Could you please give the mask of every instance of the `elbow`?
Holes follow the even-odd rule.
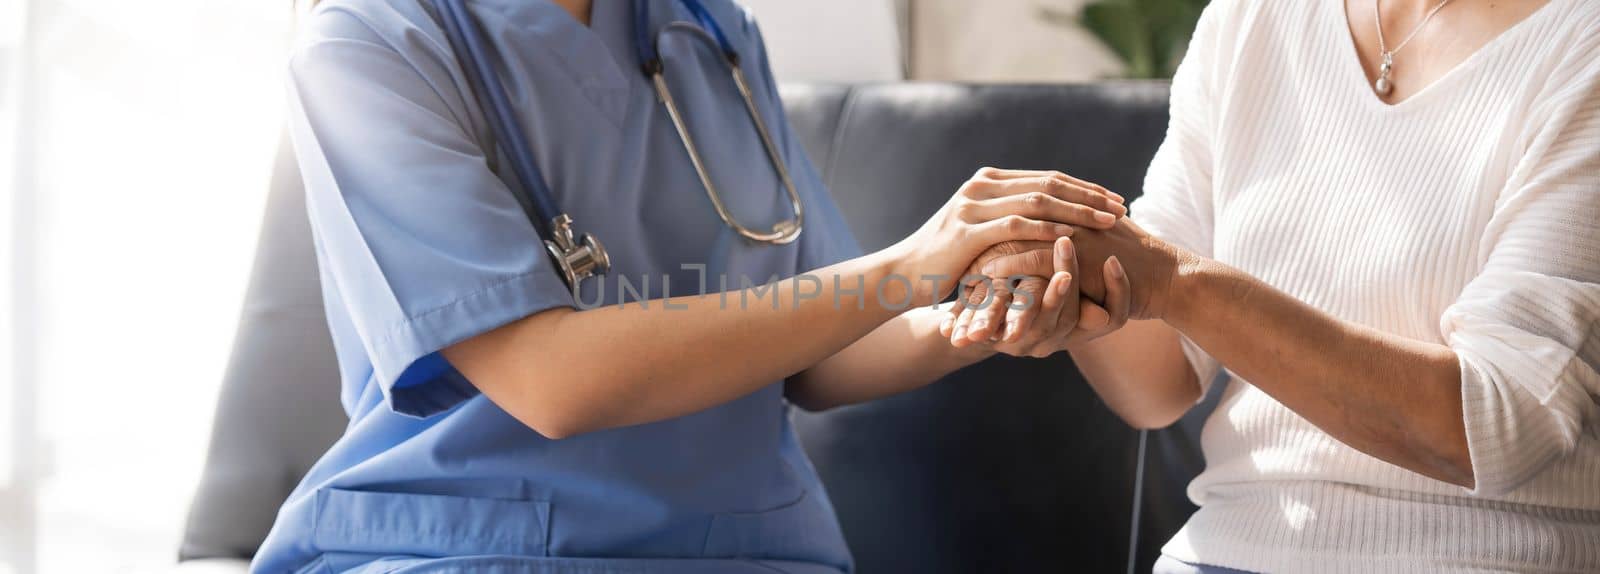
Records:
[[[1453,465],[1446,468],[1445,481],[1469,490],[1478,491],[1478,486],[1474,472],[1469,463],[1464,466]],[[1497,495],[1501,495],[1509,493],[1509,488],[1504,492],[1498,492]]]
[[[520,385],[480,386],[492,402],[525,426],[547,439],[560,440],[616,426],[613,422],[617,414],[614,405],[610,409],[589,397],[563,392],[553,392],[552,385],[541,385],[537,380]]]
[[[572,309],[558,308],[538,313],[442,349],[441,354],[467,381],[499,408],[546,439],[559,440],[616,426],[616,421],[627,415],[619,401],[607,400],[620,387],[613,376],[591,372],[555,372],[545,367],[571,351],[545,335],[564,331],[562,319],[575,313]]]
[[[825,397],[819,393],[805,391],[805,385],[796,385],[792,383],[785,388],[785,398],[792,405],[809,413],[819,413],[848,404],[846,402]]]
[[[1439,447],[1432,450],[1432,477],[1470,490],[1483,492],[1478,487],[1469,446],[1464,429],[1459,432],[1452,432],[1438,442]]]
[[[1387,424],[1390,429],[1405,429],[1403,441],[1395,446],[1400,452],[1391,462],[1433,479],[1461,487],[1480,495],[1497,495],[1505,493],[1504,485],[1478,484],[1466,432],[1458,423],[1451,428],[1452,424],[1430,421],[1427,417],[1417,416],[1408,421],[1394,421]],[[1491,479],[1488,483],[1498,482]],[[1455,420],[1460,420],[1458,413]]]
[[[1180,420],[1187,411],[1186,409],[1166,409],[1161,411],[1147,410],[1118,413],[1119,417],[1132,427],[1139,430],[1159,430],[1170,426]]]
[[[547,439],[552,440],[562,440],[597,430],[599,428],[582,416],[575,416],[577,413],[556,413],[546,412],[542,409],[506,409],[510,414],[525,426]]]
[[[542,421],[519,419],[527,426],[546,439],[554,441],[562,440],[588,432],[587,428],[579,424],[555,420],[546,420]]]
[[[655,421],[668,416],[641,407],[648,402],[644,397],[628,393],[618,378],[601,374],[589,373],[578,377],[565,376],[561,381],[537,377],[525,380],[503,401],[490,398],[520,422],[549,440],[562,440],[594,432]]]
[[[791,405],[810,413],[817,413],[826,411],[852,403],[835,392],[829,392],[810,372],[802,372],[788,378],[784,386],[784,397]]]
[[[808,413],[821,413],[844,405],[845,403],[833,401],[828,401],[813,399],[800,399],[790,398],[789,401],[792,405]]]
[[[1129,425],[1140,430],[1158,430],[1171,426],[1181,419],[1202,397],[1199,384],[1188,384],[1164,393],[1149,393],[1132,404],[1125,403],[1120,407],[1112,403],[1114,412]]]

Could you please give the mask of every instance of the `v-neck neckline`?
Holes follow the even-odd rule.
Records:
[[[591,10],[590,23],[587,27],[587,33],[594,35],[606,49],[607,55],[622,75],[626,76],[640,69],[635,60],[632,2],[627,0],[594,0]],[[582,26],[575,18],[573,24]]]
[[[1534,21],[1547,16],[1561,0],[1549,0],[1542,6],[1496,35],[1441,75],[1435,78],[1420,90],[1401,100],[1391,103],[1384,100],[1377,94],[1365,71],[1350,21],[1348,2],[1342,0],[1334,1],[1324,0],[1324,3],[1333,7],[1334,16],[1331,20],[1339,25],[1338,33],[1342,38],[1343,52],[1340,56],[1344,66],[1356,81],[1363,100],[1371,108],[1381,111],[1399,112],[1421,105],[1413,102],[1425,101],[1435,92],[1446,91],[1441,86],[1466,75],[1503,46],[1511,43],[1514,37],[1523,34],[1525,29],[1531,28]]]
[[[633,1],[627,0],[595,0],[592,5],[589,24],[585,25],[560,6],[555,6],[568,18],[562,25],[580,28],[575,34],[589,35],[606,48],[605,52],[623,75],[636,74],[642,76],[641,67],[643,63],[638,61],[635,14]],[[657,9],[651,10],[646,37],[654,38],[656,30],[665,22],[693,18],[683,7],[682,2],[674,1],[669,3],[666,11]],[[550,0],[540,0],[553,4]]]
[[[617,13],[618,5],[625,7],[628,3],[611,0],[597,0],[591,10],[590,23],[586,25],[561,6],[550,0],[471,0],[468,6],[485,19],[479,22],[493,41],[503,41],[508,38],[530,44],[503,48],[512,51],[535,50],[542,53],[523,56],[537,58],[524,65],[558,67],[571,78],[573,84],[613,127],[620,128],[627,111],[629,89],[628,73],[638,67],[624,65],[619,58],[619,48],[631,48],[631,44],[618,46],[612,36],[619,26],[626,27],[631,21],[630,15]],[[504,65],[515,65],[510,60]]]

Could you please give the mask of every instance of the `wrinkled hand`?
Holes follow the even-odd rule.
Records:
[[[1130,319],[1162,319],[1167,309],[1173,279],[1184,264],[1198,261],[1194,255],[1152,236],[1129,218],[1124,218],[1108,229],[1085,229],[1072,237],[1077,259],[1088,269],[1103,265],[1114,256],[1120,266],[1125,269],[1125,275],[1134,279],[1130,284]],[[993,259],[987,265],[986,275],[1007,276],[1038,267],[1035,263],[1013,256]],[[1089,298],[1103,302],[1109,295],[1109,288],[1103,274],[1088,273],[1083,279],[1081,290]]]
[[[972,284],[968,289],[965,304],[952,305],[951,316],[941,326],[941,333],[950,338],[957,347],[979,344],[991,345],[996,351],[1017,356],[1045,357],[1084,341],[1092,340],[1121,328],[1128,321],[1132,290],[1125,271],[1116,257],[1109,257],[1102,264],[1097,282],[1103,289],[1103,306],[1083,297],[1077,253],[1073,241],[1063,236],[1053,244],[1018,243],[997,247],[981,266],[989,280]]]
[[[944,298],[956,285],[948,279],[933,283],[922,281],[923,276],[953,278],[992,246],[1014,241],[1049,241],[1074,233],[1074,226],[1089,228],[1110,228],[1126,211],[1119,196],[1061,173],[984,168],[963,185],[952,198],[917,231],[888,250],[896,263],[894,271],[914,284],[911,302],[917,305],[928,305]]]
[[[1086,214],[1079,212],[1075,222],[1067,222],[1087,228],[1110,229],[1119,218],[1127,213],[1123,197],[1096,184],[1056,171],[1004,170],[986,168],[988,174],[1003,179],[1047,178],[1077,191],[1073,196],[1093,198],[1092,205],[1099,211]],[[1028,300],[1037,302],[1051,274],[1049,267],[1052,241],[1009,241],[991,246],[977,257],[958,280],[960,286],[970,289],[981,289],[976,298],[980,301],[989,293],[990,284],[982,280],[986,275],[983,268],[992,261],[1037,250],[1042,250],[1041,268],[1044,272],[1035,277],[1019,278],[1021,282],[1015,294]],[[978,175],[983,176],[986,171],[980,171]]]

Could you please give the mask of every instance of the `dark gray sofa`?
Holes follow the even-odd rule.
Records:
[[[1182,490],[1202,465],[1197,446],[1201,408],[1173,428],[1144,434],[1127,427],[1102,405],[1063,354],[1044,360],[997,358],[964,370],[926,388],[887,400],[816,414],[796,412],[797,427],[829,489],[861,572],[1147,572],[1161,545],[1193,511]],[[1131,197],[1138,195],[1145,168],[1164,134],[1167,118],[1165,83],[1113,83],[1088,85],[998,86],[907,84],[861,86],[786,86],[783,92],[790,118],[865,249],[879,249],[915,229],[979,166],[1062,169]],[[221,397],[205,475],[192,507],[180,554],[190,567],[241,568],[266,534],[280,502],[345,425],[337,398],[337,371],[324,322],[303,196],[288,147],[283,148],[247,298]]]

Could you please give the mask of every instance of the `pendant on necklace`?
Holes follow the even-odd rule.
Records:
[[[1386,98],[1392,92],[1393,86],[1392,82],[1389,78],[1392,70],[1392,52],[1387,52],[1383,54],[1383,61],[1380,68],[1379,76],[1374,85],[1377,94]]]

